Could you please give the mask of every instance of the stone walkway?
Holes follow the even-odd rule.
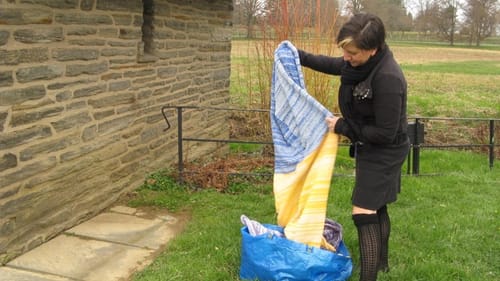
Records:
[[[13,260],[4,266],[0,267],[0,281],[120,281],[129,280],[132,274],[150,264],[154,259],[165,247],[168,241],[182,230],[187,220],[185,215],[171,215],[167,211],[155,210],[144,210],[120,206],[116,206],[105,212],[89,220],[66,231],[49,241]]]

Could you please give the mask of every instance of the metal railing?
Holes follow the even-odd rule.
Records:
[[[422,148],[436,148],[440,149],[449,148],[469,148],[488,147],[489,168],[493,168],[495,156],[495,147],[499,146],[495,141],[495,122],[499,122],[500,118],[450,118],[428,117],[408,117],[408,133],[410,140],[410,150],[407,161],[407,174],[412,175],[420,175],[420,154]],[[488,122],[489,132],[488,143],[480,144],[425,144],[425,136],[428,132],[425,129],[425,121],[439,121],[461,121]],[[216,107],[182,106],[167,105],[161,108],[162,114],[167,124],[165,131],[170,129],[171,125],[167,115],[167,110],[175,109],[177,117],[178,161],[178,166],[179,180],[182,181],[182,176],[184,172],[183,151],[185,142],[193,141],[200,142],[229,143],[268,144],[273,144],[272,141],[242,140],[228,139],[200,138],[188,137],[184,137],[183,130],[183,116],[184,110],[208,110],[225,111],[248,112],[256,112],[269,113],[269,110],[259,109],[224,108]]]
[[[166,110],[171,109],[175,109],[177,114],[178,134],[177,138],[178,140],[178,169],[179,181],[182,182],[183,180],[184,167],[183,154],[183,142],[186,141],[211,142],[222,143],[237,143],[260,144],[273,144],[272,141],[239,140],[227,139],[200,138],[184,137],[183,132],[183,110],[186,109],[227,111],[250,112],[264,112],[268,114],[269,110],[255,109],[228,108],[210,107],[187,106],[164,106],[161,110],[164,118],[168,126],[163,130],[165,131],[171,128],[171,125],[166,114]]]
[[[414,122],[409,122],[408,133],[410,137],[411,150],[408,156],[408,173],[416,175],[420,175],[420,153],[422,148],[436,148],[440,149],[449,148],[469,148],[467,149],[486,147],[488,150],[488,158],[489,168],[492,169],[494,165],[495,155],[495,147],[500,146],[495,143],[495,122],[499,122],[500,118],[459,118],[437,117],[410,117],[409,120],[414,120]],[[482,122],[488,122],[488,143],[458,144],[425,144],[425,136],[428,132],[424,130],[425,125],[424,120],[431,121],[459,121]]]

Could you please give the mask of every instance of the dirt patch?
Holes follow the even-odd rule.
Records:
[[[228,157],[216,159],[206,163],[185,163],[185,167],[186,171],[183,175],[183,180],[188,184],[197,188],[214,188],[220,191],[227,189],[232,179],[247,179],[250,177],[254,178],[256,174],[260,173],[264,178],[271,174],[274,162],[274,158],[270,155],[249,156],[243,157],[240,155],[229,155]]]

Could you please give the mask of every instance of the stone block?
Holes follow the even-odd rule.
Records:
[[[82,36],[93,35],[97,34],[97,28],[93,27],[81,26],[77,26],[75,27],[67,27],[67,29],[66,34],[69,35]]]
[[[4,87],[11,86],[13,83],[13,75],[12,71],[0,71],[0,87]]]
[[[143,157],[148,154],[149,150],[147,147],[144,147],[131,151],[120,158],[120,161],[123,163],[127,163],[132,162],[138,159]]]
[[[80,109],[85,109],[87,108],[87,104],[86,101],[82,100],[80,100],[78,101],[72,102],[66,105],[66,110],[69,111]]]
[[[174,19],[169,19],[165,20],[165,26],[174,30],[181,31],[185,31],[187,27],[185,21],[182,21]]]
[[[58,83],[49,84],[47,87],[47,89],[51,90],[55,90],[60,89],[71,87],[78,85],[84,85],[91,84],[97,82],[97,79],[80,79],[82,80],[77,80],[68,82]]]
[[[107,117],[111,116],[115,114],[115,110],[113,109],[109,109],[107,110],[99,111],[95,111],[93,114],[94,119],[99,120],[101,120]]]
[[[71,135],[49,140],[42,142],[38,142],[25,149],[20,152],[20,160],[25,161],[30,160],[37,156],[37,155],[50,153],[52,152],[59,151],[72,146],[79,143],[81,138],[75,133]]]
[[[0,200],[3,199],[14,196],[14,195],[18,193],[18,192],[21,188],[21,185],[19,184],[17,185],[12,185],[11,187],[7,188],[0,189]],[[0,264],[2,259],[0,254]],[[2,247],[1,242],[0,243],[0,247]],[[0,234],[0,238],[2,235],[3,234]]]
[[[119,91],[127,89],[131,86],[131,82],[128,80],[124,80],[126,81],[122,81],[110,82],[109,85],[108,90],[111,91]]]
[[[163,17],[167,17],[171,16],[171,9],[169,4],[165,3],[157,3],[155,0],[154,7],[154,12],[155,16]]]
[[[124,77],[141,77],[150,75],[154,75],[155,74],[155,70],[153,69],[144,69],[142,70],[132,71],[128,71],[124,73]]]
[[[78,0],[20,0],[21,3],[25,3],[41,5],[51,7],[51,8],[68,9],[77,8]]]
[[[44,86],[40,85],[38,86],[33,86],[25,88],[15,89],[11,89],[0,91],[0,104],[6,106],[18,104],[31,100],[36,100],[41,99],[46,96],[46,91]]]
[[[70,48],[61,48],[57,49],[52,50],[52,57],[57,60],[60,61],[85,60],[83,61],[96,60],[97,60],[99,56],[99,51],[96,49]]]
[[[16,77],[18,82],[23,83],[31,82],[37,80],[50,80],[62,76],[64,72],[64,67],[59,65],[50,64],[50,65],[37,66],[33,67],[22,68],[16,71]]]
[[[71,45],[84,46],[103,46],[106,44],[106,40],[100,39],[84,39],[86,40],[80,39],[76,39],[72,40],[68,40],[68,43]]]
[[[15,65],[23,63],[32,63],[43,62],[47,61],[49,57],[47,48],[33,48],[31,49],[5,50],[0,50],[0,65]]]
[[[93,126],[86,127],[83,131],[82,136],[82,140],[86,142],[87,141],[94,139],[97,135],[97,126],[95,125],[91,125]]]
[[[116,25],[130,25],[132,22],[132,15],[128,14],[127,15],[119,14],[113,14],[112,16]]]
[[[101,50],[101,55],[104,56],[108,57],[113,56],[136,56],[137,52],[136,48],[109,48]]]
[[[95,0],[81,0],[80,7],[83,11],[88,11],[92,10],[94,6]]]
[[[10,173],[5,174],[0,182],[0,189],[7,186],[12,184],[18,182],[25,180],[35,175],[42,173],[51,168],[55,167],[57,160],[55,156],[45,159],[39,160],[25,166],[20,169]],[[20,209],[16,207],[12,208],[12,206],[16,206],[15,204],[15,200],[9,201],[6,204],[0,205],[0,213],[4,214],[13,212]],[[21,200],[22,198],[18,199]]]
[[[64,36],[62,27],[43,28],[39,28],[27,29],[19,29],[14,31],[13,36],[16,41],[24,43],[46,43],[64,41]]]
[[[142,32],[140,28],[121,28],[120,27],[119,38],[124,39],[141,39],[142,37]]]
[[[137,42],[129,41],[108,41],[107,44],[112,47],[124,47],[137,48]]]
[[[72,25],[70,24],[91,25],[89,26],[96,25],[112,25],[113,23],[111,16],[102,14],[82,13],[67,12],[65,13],[59,13],[55,15],[55,19],[57,23],[65,24]]]
[[[31,124],[29,123],[35,124],[42,119],[50,117],[59,115],[60,113],[64,111],[64,106],[55,106],[53,107],[40,108],[33,111],[17,111],[13,112],[10,124],[14,127],[22,125]]]
[[[122,11],[129,12],[142,13],[143,7],[142,1],[133,1],[113,0],[95,0],[97,1],[96,5],[96,9],[98,10],[113,11]]]
[[[17,166],[17,156],[11,153],[5,153],[0,159],[0,172],[2,172],[6,170]]]
[[[174,77],[177,73],[177,67],[162,67],[158,69],[158,76],[161,78],[170,77]]]
[[[66,70],[66,75],[69,76],[76,76],[84,74],[98,74],[106,72],[108,69],[108,63],[105,61],[101,61],[103,62],[88,64],[81,64],[67,65]]]
[[[87,112],[84,112],[72,115],[71,115],[64,117],[57,121],[53,122],[51,122],[51,124],[57,132],[58,132],[69,129],[83,126],[92,121],[92,119]]]
[[[25,129],[8,132],[3,132],[5,133],[0,134],[0,150],[12,148],[29,142],[48,137],[52,135],[51,128],[47,126],[39,125]]]
[[[0,30],[0,46],[5,45],[8,41],[10,34],[8,31]]]
[[[128,115],[124,116],[118,117],[112,120],[106,121],[99,124],[98,125],[98,134],[101,135],[109,134],[115,132],[116,132],[128,127],[134,120],[134,116],[132,115]]]
[[[88,104],[94,108],[100,108],[113,107],[119,105],[127,104],[131,104],[135,102],[136,101],[135,96],[133,93],[119,93],[121,94],[117,94],[110,96],[92,98],[88,100]]]
[[[8,112],[6,111],[0,111],[0,132],[3,132],[5,124],[8,114]]]
[[[0,24],[11,25],[17,25],[40,24],[51,24],[52,20],[53,14],[51,10],[41,9],[35,9],[13,8],[9,8],[3,7],[0,10]]]
[[[55,95],[57,103],[58,102],[62,102],[68,100],[72,98],[72,92],[68,90],[60,92]]]
[[[106,85],[104,84],[99,84],[97,85],[96,85],[80,89],[75,91],[73,95],[76,98],[91,96],[96,95],[94,94],[102,93],[106,91]]]
[[[118,36],[118,28],[112,27],[108,27],[104,28],[100,28],[98,32],[98,34],[100,37],[109,38],[117,38]]]

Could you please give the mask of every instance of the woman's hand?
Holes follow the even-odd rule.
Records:
[[[334,131],[335,126],[337,122],[340,118],[335,116],[331,117],[326,117],[326,119],[325,120],[329,129],[329,131],[333,133]]]

